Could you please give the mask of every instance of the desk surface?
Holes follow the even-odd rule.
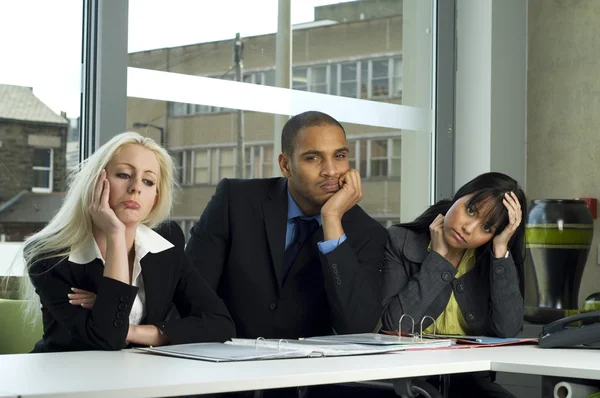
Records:
[[[260,389],[373,380],[489,370],[535,374],[547,374],[568,377],[600,378],[600,351],[580,350],[545,350],[532,346],[425,351],[349,357],[274,360],[231,363],[215,363],[158,356],[126,350],[115,352],[82,352],[50,354],[3,355],[0,361],[0,385],[3,391],[26,397],[76,396],[97,397],[103,396],[152,397],[171,395],[183,395]]]

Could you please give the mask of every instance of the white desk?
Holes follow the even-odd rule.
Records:
[[[73,397],[77,396],[96,397],[151,397],[265,389],[307,385],[324,384],[491,370],[537,374],[546,374],[600,379],[600,351],[584,350],[543,350],[533,346],[426,351],[351,357],[296,359],[226,363],[218,363],[163,357],[129,351],[109,352],[81,352],[75,353],[7,355],[0,357],[0,385],[4,391],[26,397]]]

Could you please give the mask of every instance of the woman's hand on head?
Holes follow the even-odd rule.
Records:
[[[444,257],[448,254],[448,246],[443,236],[444,216],[440,213],[429,226],[431,241],[431,249],[439,254]]]
[[[515,193],[513,192],[509,192],[504,195],[503,203],[508,212],[509,222],[502,232],[501,232],[493,238],[493,246],[494,256],[497,258],[501,258],[505,256],[508,250],[508,244],[510,239],[515,233],[522,221],[522,211],[521,206]]]
[[[94,224],[97,227],[108,236],[125,232],[125,225],[119,219],[114,211],[109,204],[110,184],[106,176],[106,171],[103,170],[96,184],[94,191],[92,200],[89,206],[89,210]]]

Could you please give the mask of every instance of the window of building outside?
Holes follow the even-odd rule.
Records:
[[[66,187],[67,173],[79,163],[79,118],[80,114],[83,4],[80,0],[66,1],[21,0],[17,2],[0,2],[0,15],[7,16],[0,25],[0,37],[11,40],[0,40],[0,53],[10,55],[10,62],[0,62],[0,156],[2,168],[0,175],[0,258],[8,260],[0,263],[0,278],[10,264],[16,259],[14,273],[22,269],[22,262],[11,247],[42,229],[58,213]]]
[[[173,154],[181,176],[182,191],[172,217],[179,221],[186,234],[203,211],[216,186],[222,178],[266,178],[279,175],[279,166],[273,163],[278,153],[282,125],[278,123],[279,105],[289,102],[293,114],[312,109],[330,113],[343,124],[348,141],[350,166],[359,170],[363,183],[363,199],[360,205],[374,218],[386,226],[401,221],[401,192],[412,192],[415,197],[425,198],[423,209],[429,204],[430,153],[431,121],[410,124],[423,112],[431,112],[431,93],[435,85],[431,59],[421,55],[433,53],[435,38],[426,34],[433,18],[434,2],[420,2],[431,7],[429,15],[410,1],[359,1],[341,2],[329,0],[304,1],[292,0],[292,31],[289,99],[281,100],[278,92],[262,91],[245,94],[248,87],[261,90],[276,86],[276,62],[277,0],[266,0],[259,15],[251,4],[227,0],[200,6],[193,3],[148,3],[141,0],[129,0],[129,68],[146,69],[190,78],[189,84],[156,85],[152,80],[142,83],[156,90],[151,99],[133,96],[128,98],[127,126],[137,122],[152,123],[164,127],[167,149]],[[217,86],[224,80],[236,81],[237,66],[234,62],[234,39],[237,32],[241,34],[244,47],[241,65],[242,80],[234,86]],[[403,186],[402,162],[423,170],[424,186]],[[232,21],[228,16],[233,3],[241,15],[254,15],[241,23]],[[199,27],[193,15],[209,13],[214,23]],[[418,74],[405,76],[404,59],[418,65]],[[217,85],[202,86],[201,78],[208,78]],[[299,90],[304,95],[318,94],[309,99],[294,96]],[[176,16],[172,24],[165,20],[164,15]],[[398,121],[396,114],[412,115]],[[239,137],[244,137],[239,158]],[[128,87],[128,92],[135,93],[136,87]]]
[[[47,193],[52,192],[53,184],[53,149],[33,148],[33,181],[32,192],[43,192]]]

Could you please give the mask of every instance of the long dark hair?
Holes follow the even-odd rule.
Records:
[[[504,194],[508,192],[514,192],[520,204],[522,213],[522,221],[509,241],[508,248],[512,256],[519,275],[521,293],[523,294],[523,272],[525,257],[525,226],[527,211],[527,200],[524,192],[515,180],[504,174],[496,172],[490,172],[478,176],[461,187],[451,200],[444,199],[431,206],[414,221],[398,225],[420,233],[429,233],[429,226],[439,214],[445,215],[454,203],[463,196],[473,194],[465,205],[477,209],[488,209],[482,212],[486,224],[495,227],[494,237],[505,229],[508,224],[508,212],[503,203]],[[476,258],[491,255],[493,237],[485,244],[476,249]]]

